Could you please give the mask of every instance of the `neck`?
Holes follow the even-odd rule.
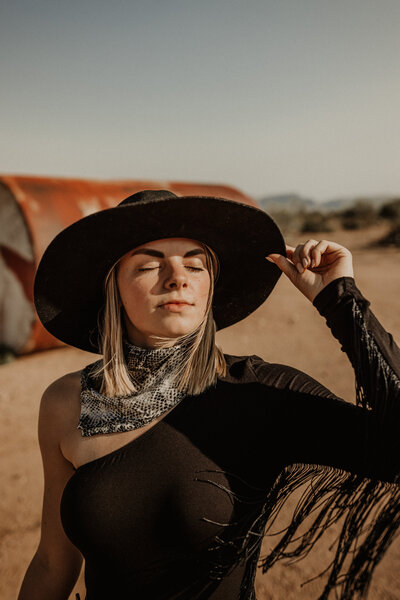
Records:
[[[135,363],[137,359],[147,362],[150,361],[155,365],[160,361],[168,360],[169,358],[176,357],[174,364],[177,360],[179,362],[185,359],[193,341],[192,339],[181,341],[172,345],[167,346],[165,345],[161,346],[147,347],[141,346],[131,342],[127,337],[124,337],[123,342],[123,351],[127,365],[132,367]]]
[[[137,338],[132,339],[129,335],[126,339],[127,343],[136,347],[144,349],[151,350],[162,348],[166,348],[174,346],[179,345],[179,338],[171,338],[161,341],[154,337],[154,341],[148,338],[142,340],[138,340]]]
[[[124,316],[125,332],[124,338],[130,343],[135,346],[150,350],[162,347],[170,347],[179,343],[179,337],[161,337],[151,333],[147,333],[139,330],[134,326],[125,314]]]

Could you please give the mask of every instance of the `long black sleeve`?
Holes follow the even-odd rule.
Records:
[[[343,350],[347,355],[355,371],[356,383],[356,403],[368,411],[364,433],[365,447],[364,452],[365,462],[374,473],[388,479],[399,480],[400,446],[400,351],[391,334],[385,330],[370,309],[370,304],[357,287],[353,278],[343,277],[332,282],[314,299],[314,304],[320,313],[324,317],[333,334],[339,341]]]
[[[365,345],[364,352],[373,360],[375,353],[379,353],[381,360],[381,369],[370,370],[370,379],[357,382],[364,387],[366,395],[370,396],[374,395],[374,389],[380,389],[385,387],[387,375],[392,377],[400,385],[400,350],[394,341],[393,336],[384,329],[369,307],[370,303],[362,294],[352,277],[342,277],[335,280],[325,287],[316,297],[313,303],[321,315],[326,318],[327,323],[333,334],[340,342],[343,350],[348,356],[358,376],[365,376],[365,374],[359,373],[358,364],[362,357],[359,342]],[[400,387],[396,398],[400,399]]]
[[[311,377],[295,369],[282,365],[265,363],[260,357],[252,356],[252,363],[258,380],[264,388],[264,395],[271,397],[272,392],[277,400],[264,408],[268,411],[268,420],[274,422],[274,434],[277,445],[282,439],[281,454],[283,464],[301,463],[327,465],[361,475],[388,481],[396,481],[400,468],[399,436],[400,422],[400,352],[391,335],[386,332],[369,308],[369,303],[357,288],[353,278],[342,277],[329,284],[314,300],[314,304],[347,354],[355,370],[357,389],[357,406],[339,398]]]

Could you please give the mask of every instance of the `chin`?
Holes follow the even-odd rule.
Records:
[[[159,334],[167,337],[176,338],[186,335],[192,332],[193,332],[196,327],[191,328],[177,329],[176,329],[164,331]]]
[[[200,322],[191,324],[185,326],[181,324],[179,327],[178,323],[175,327],[170,327],[163,329],[162,334],[160,331],[160,335],[164,335],[170,337],[180,337],[192,333],[200,324]]]

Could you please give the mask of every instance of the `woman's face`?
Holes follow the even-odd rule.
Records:
[[[152,336],[156,335],[177,338],[194,330],[204,318],[210,286],[210,275],[207,269],[205,252],[196,240],[184,238],[165,238],[143,244],[124,255],[119,264],[117,279],[120,296],[124,310],[124,318],[129,339],[133,344],[143,347],[154,347]],[[171,345],[175,342],[171,340],[167,345]]]

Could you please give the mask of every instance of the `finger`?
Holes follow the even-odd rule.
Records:
[[[342,256],[347,255],[351,255],[349,250],[343,246],[334,242],[327,240],[322,240],[311,250],[312,259],[312,263],[314,260],[314,266],[318,266],[322,261],[322,257],[325,253],[327,255],[336,253],[341,252]]]
[[[281,270],[283,272],[289,277],[292,281],[298,274],[297,270],[291,261],[282,255],[280,254],[271,254],[266,257],[269,261],[270,260],[276,264]]]
[[[295,248],[291,246],[287,245],[286,246],[286,257],[291,260],[292,260],[293,255]]]
[[[286,257],[290,260],[292,256],[294,251],[294,247],[287,245],[286,246]],[[271,254],[265,257],[265,258],[271,262],[276,262],[271,258],[269,257],[274,256],[275,256],[275,254]]]
[[[287,245],[286,246],[286,256],[289,260],[296,268],[298,272],[302,273],[304,270],[298,260],[297,258],[296,263],[295,265],[293,262],[293,257],[295,250],[295,248],[291,246]]]
[[[321,240],[321,241],[317,243],[317,245],[312,248],[310,253],[311,255],[311,265],[312,267],[316,267],[320,265],[322,256],[325,252],[329,246],[329,242],[326,240]]]
[[[298,245],[295,250],[294,255],[294,261],[300,273],[301,273],[307,268],[311,265],[311,261],[310,252],[313,246],[318,245],[318,240],[310,239],[305,242]]]
[[[292,254],[291,259],[294,265],[295,266],[299,273],[304,273],[303,272],[306,267],[302,261],[301,252],[304,244],[298,244],[294,250]]]
[[[300,251],[300,257],[304,268],[307,268],[308,266],[312,266],[312,261],[311,252],[314,247],[318,245],[318,241],[313,239],[308,239],[302,247]]]

